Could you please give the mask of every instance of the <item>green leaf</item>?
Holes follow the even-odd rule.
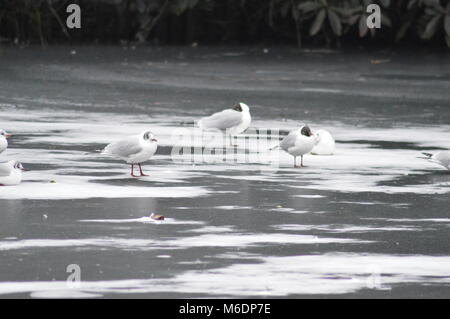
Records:
[[[438,25],[441,19],[441,16],[439,15],[434,17],[428,22],[428,23],[422,35],[422,38],[425,39],[430,39],[433,37],[437,30]]]
[[[426,6],[439,7],[440,5],[440,4],[439,0],[424,0],[424,2]]]
[[[295,21],[298,21],[299,19],[299,10],[297,10],[293,5],[292,7],[292,16]]]
[[[291,7],[291,3],[288,1],[284,3],[280,10],[282,17],[286,17],[290,7]]]
[[[362,14],[359,23],[359,33],[360,37],[365,37],[369,29],[367,25],[367,16],[364,14]]]
[[[318,33],[321,29],[323,25],[324,20],[326,16],[326,11],[325,9],[321,9],[315,19],[310,29],[310,35],[313,36]]]
[[[355,15],[353,16],[348,19],[347,20],[346,22],[348,23],[346,24],[353,25],[357,22],[359,21],[360,17],[359,15]]]
[[[175,0],[171,5],[171,10],[174,14],[178,16],[180,15],[187,10],[189,3],[190,5],[190,0]]]
[[[392,23],[390,19],[390,18],[383,14],[381,16],[381,24],[386,25],[384,26],[392,27]]]
[[[414,7],[413,6],[417,3],[417,0],[410,0],[407,6],[407,9],[410,10]]]
[[[318,9],[322,7],[321,6],[319,3],[311,1],[308,2],[300,3],[297,8],[298,8],[298,10],[302,11],[305,13],[307,13]]]
[[[334,11],[330,10],[328,10],[328,19],[331,27],[335,35],[340,36],[341,36],[342,32],[342,25],[341,21],[339,17]]]
[[[190,0],[189,5],[189,9],[192,9],[198,4],[199,0]]]
[[[386,8],[389,7],[391,2],[389,1],[391,0],[380,0],[381,5]]]
[[[450,12],[445,16],[444,25],[445,31],[448,37],[450,37]]]
[[[412,23],[412,20],[410,20],[408,21],[402,25],[396,35],[396,40],[397,42],[401,40],[403,38],[410,27]]]

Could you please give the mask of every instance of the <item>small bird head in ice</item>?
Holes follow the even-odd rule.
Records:
[[[10,161],[9,163],[11,164],[14,169],[22,171],[26,171],[26,170],[20,162],[16,161]]]
[[[5,130],[1,129],[0,130],[0,136],[3,136],[4,138],[8,138],[12,136],[12,135],[6,132]]]
[[[158,142],[158,141],[154,136],[151,131],[146,131],[142,133],[143,138],[145,141],[154,142]]]

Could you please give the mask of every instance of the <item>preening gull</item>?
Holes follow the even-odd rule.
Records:
[[[251,121],[251,117],[250,113],[249,108],[245,103],[239,103],[231,109],[227,109],[207,117],[204,117],[198,121],[198,126],[203,130],[207,130],[214,129],[219,130],[224,132],[230,136],[230,145],[233,146],[232,141],[232,137],[245,131],[250,125]]]
[[[138,135],[132,136],[126,138],[110,144],[106,146],[102,152],[102,154],[119,158],[125,161],[129,164],[131,164],[131,176],[137,177],[139,176],[134,175],[134,165],[138,164],[140,172],[140,176],[149,176],[143,173],[141,165],[144,162],[150,159],[155,153],[157,149],[157,140],[150,131],[145,131]]]

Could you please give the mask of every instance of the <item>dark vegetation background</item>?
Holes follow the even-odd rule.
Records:
[[[364,0],[0,0],[0,43],[30,44],[39,43],[43,45],[66,43],[97,43],[108,44],[130,42],[177,45],[229,44],[234,45],[275,44],[322,47],[337,47],[349,45],[404,46],[426,46],[450,48],[450,0],[380,0],[376,1]],[[379,4],[382,8],[382,28],[377,30],[368,30],[365,22],[367,17],[366,6],[372,3]],[[69,30],[65,27],[67,15],[66,8],[71,2],[80,5],[82,14],[81,20],[82,28]]]

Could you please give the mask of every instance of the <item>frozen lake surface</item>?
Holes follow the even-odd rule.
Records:
[[[0,156],[0,160],[19,159],[29,170],[19,186],[0,187],[0,297],[257,297],[450,297],[450,173],[441,167],[418,158],[422,153],[450,149],[450,57],[430,54],[395,54],[383,52],[346,54],[329,51],[263,50],[239,48],[211,49],[87,47],[55,48],[0,49],[0,127],[13,134],[8,150]],[[199,117],[227,108],[240,101],[249,104],[253,119],[251,131],[237,138],[238,148],[227,148],[227,160],[210,149],[222,150],[220,139],[213,139],[205,149],[193,124]],[[303,124],[329,130],[338,142],[335,156],[305,156],[306,168],[294,169],[292,156],[267,149],[288,131]],[[156,156],[143,167],[150,177],[130,178],[128,165],[98,153],[108,142],[151,129],[160,142]],[[81,286],[68,287],[66,267],[72,264],[81,266]],[[151,212],[166,216],[164,222],[149,219]],[[197,155],[174,152],[174,146]],[[267,147],[260,142],[271,133]]]

